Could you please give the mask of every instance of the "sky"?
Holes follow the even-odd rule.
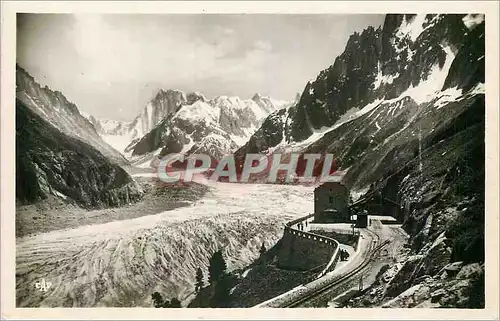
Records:
[[[140,112],[159,89],[177,89],[185,92],[196,91],[202,93],[209,99],[219,95],[238,96],[243,99],[249,99],[256,93],[277,99],[293,100],[296,94],[301,93],[308,80],[315,79],[319,72],[328,67],[343,50],[350,35],[371,25],[377,28],[383,21],[384,15],[282,14],[86,14],[17,14],[17,63],[26,70],[41,84],[60,91],[81,110],[97,117],[120,120],[131,120]]]

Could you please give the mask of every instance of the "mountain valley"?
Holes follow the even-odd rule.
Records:
[[[16,69],[16,262],[17,305],[22,307],[53,306],[73,307],[130,306],[151,307],[151,294],[154,289],[181,299],[184,307],[197,297],[194,288],[196,268],[206,266],[212,252],[222,248],[230,270],[244,271],[259,255],[259,247],[264,243],[268,250],[279,242],[285,222],[312,213],[314,204],[313,187],[299,184],[266,184],[263,176],[256,175],[251,185],[203,181],[190,183],[164,184],[155,177],[156,165],[161,157],[174,153],[207,155],[216,160],[231,154],[241,158],[253,152],[269,156],[279,154],[333,154],[339,175],[353,198],[366,198],[369,214],[392,216],[407,234],[406,254],[390,268],[380,272],[374,282],[344,302],[348,307],[484,307],[484,293],[472,298],[474,289],[484,287],[485,163],[485,16],[468,14],[387,14],[381,28],[369,27],[350,36],[342,53],[313,80],[306,83],[301,94],[287,102],[256,94],[249,99],[222,95],[209,99],[201,93],[169,89],[159,90],[131,122],[103,119],[83,112],[60,92],[40,85],[19,65]],[[39,276],[50,278],[55,288],[51,296],[31,295],[29,289]],[[443,273],[452,266],[465,266],[458,279]],[[444,299],[438,302],[431,294],[438,292]]]

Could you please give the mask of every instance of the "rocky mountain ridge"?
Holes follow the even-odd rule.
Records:
[[[16,65],[16,98],[45,120],[65,134],[79,139],[87,143],[96,148],[113,161],[122,166],[130,164],[124,157],[101,138],[94,127],[88,119],[84,117],[76,105],[68,100],[60,91],[54,91],[47,87],[41,87],[30,74],[18,65]]]
[[[367,295],[359,299],[369,301],[368,306],[386,305],[405,307],[414,306],[431,299],[431,293],[455,283],[454,279],[438,282],[444,267],[455,262],[481,265],[484,261],[484,138],[485,114],[484,57],[485,43],[484,16],[478,15],[387,15],[382,28],[369,28],[350,37],[345,50],[330,67],[320,72],[316,80],[307,84],[297,105],[271,114],[246,144],[237,151],[237,156],[252,153],[333,153],[340,170],[346,172],[342,180],[356,195],[374,192],[377,196],[368,207],[371,212],[396,216],[410,236],[411,254],[393,271],[394,279],[388,282],[393,290],[376,299]],[[416,303],[406,299],[404,292],[412,287],[424,287],[432,289]],[[463,307],[465,303],[445,293],[440,307]],[[474,280],[461,281],[461,293],[470,293],[468,287],[477,286]],[[432,287],[425,284],[427,278],[435,280]]]
[[[334,64],[319,73],[315,81],[307,83],[297,104],[280,117],[280,121],[268,121],[268,126],[282,128],[278,130],[271,130],[271,134],[263,137],[267,142],[257,145],[250,143],[242,148],[246,152],[260,152],[274,148],[284,139],[283,145],[297,144],[317,134],[322,134],[377,107],[379,102],[410,97],[418,104],[432,100],[443,87],[451,65],[459,48],[464,48],[464,42],[470,28],[473,32],[475,25],[467,27],[463,20],[465,15],[427,15],[387,15],[382,28],[369,27],[360,33],[355,33],[349,38],[344,52],[336,58]]]
[[[193,102],[199,99],[204,99],[204,97],[195,93],[184,94],[181,90],[159,90],[155,96],[131,122],[119,121],[107,119],[100,119],[88,114],[88,119],[94,126],[97,132],[112,146],[122,154],[128,146],[135,143],[151,130],[165,117],[175,112],[180,106],[188,101]]]
[[[290,106],[290,102],[276,100],[256,94],[250,100],[245,100],[238,97],[219,96],[207,101],[201,94],[187,94],[181,101],[177,109],[165,117],[149,132],[136,142],[132,142],[124,151],[136,165],[149,167],[151,161],[169,153],[184,153],[188,155],[195,153],[205,153],[216,159],[220,159],[223,155],[234,152],[239,146],[243,145],[259,126],[264,118],[272,112]]]
[[[128,122],[105,119],[99,119],[91,115],[85,115],[99,134],[105,141],[130,159],[136,165],[149,167],[150,161],[160,154],[159,147],[163,146],[163,153],[181,151],[190,153],[199,152],[204,152],[216,157],[232,152],[245,143],[258,127],[263,119],[272,112],[291,105],[291,102],[274,99],[256,94],[250,99],[245,100],[235,96],[218,96],[209,100],[203,94],[196,92],[185,93],[181,91],[168,89],[159,91],[155,96],[132,122]],[[150,139],[157,136],[157,133],[162,132],[163,138]],[[161,129],[155,129],[159,124]]]
[[[16,199],[19,205],[30,204],[53,197],[59,198],[84,208],[98,208],[128,204],[139,200],[142,196],[142,190],[123,168],[111,161],[99,151],[87,143],[72,136],[67,135],[36,113],[21,100],[16,98]]]

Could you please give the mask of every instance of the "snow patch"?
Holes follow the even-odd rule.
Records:
[[[409,37],[413,43],[424,30],[423,24],[426,22],[426,14],[418,14],[410,21],[405,19],[400,26],[396,33],[396,37],[401,38]]]
[[[379,106],[382,101],[381,99],[377,99],[372,102],[366,105],[360,110],[354,107],[350,109],[331,127],[324,127],[321,129],[314,132],[317,136],[320,132],[322,135],[318,139],[322,137],[325,133],[335,129],[347,123],[352,121],[369,112],[375,108]],[[346,116],[348,117],[343,117]]]
[[[467,14],[466,16],[462,18],[462,20],[465,26],[470,30],[474,29],[475,27],[483,22],[485,18],[484,14]]]
[[[105,142],[118,151],[123,154],[126,147],[130,144],[133,139],[130,135],[106,135],[100,134],[101,137]]]
[[[245,278],[252,269],[253,268],[250,268],[246,270],[242,273],[241,277],[244,278]]]
[[[353,203],[354,202],[361,198],[360,197],[364,195],[369,191],[370,187],[371,186],[365,186],[364,188],[357,190],[351,190],[350,195],[352,199]]]
[[[374,89],[378,89],[382,84],[392,84],[395,79],[399,77],[399,73],[397,73],[393,75],[383,75],[380,60],[377,65],[378,65],[378,72],[376,78],[374,82]]]
[[[391,106],[388,112],[389,114],[390,112],[393,117],[397,109],[404,106],[403,101],[399,100],[401,101],[396,102],[393,106]],[[389,101],[385,102],[388,104],[392,104],[393,103]]]
[[[220,109],[213,106],[204,102],[197,101],[191,105],[184,105],[173,118],[175,119],[177,118],[185,120],[189,120],[194,122],[205,121],[208,123],[215,123],[218,121],[220,114]]]
[[[67,196],[63,194],[56,190],[53,190],[53,191],[55,195],[60,197],[64,199],[67,199]]]
[[[373,110],[380,105],[383,101],[382,99],[377,99],[372,102],[364,106],[360,111],[355,114],[356,118],[365,114]]]
[[[403,183],[410,178],[411,174],[407,174],[403,179],[401,183]]]
[[[483,83],[478,83],[477,85],[470,90],[467,94],[468,95],[470,95],[485,94],[485,84]]]
[[[432,67],[430,72],[426,80],[421,81],[416,87],[411,86],[404,92],[399,97],[410,96],[413,100],[419,104],[432,100],[439,91],[441,91],[450,68],[455,56],[453,52],[449,46],[442,47],[446,54],[445,62],[442,68],[439,68],[439,64],[437,63]]]
[[[414,54],[414,51],[409,48],[411,47],[408,47],[407,50],[407,61],[410,62],[411,62]]]
[[[326,133],[334,129],[333,127],[329,127],[323,126],[322,128],[318,129],[313,129],[313,132],[311,136],[310,136],[305,140],[297,143],[295,147],[303,146],[307,146],[315,142],[323,137],[325,133]]]
[[[457,87],[452,87],[454,88],[449,88],[441,92],[439,99],[434,104],[437,109],[439,109],[446,105],[450,102],[455,101],[460,97],[462,96],[462,90]]]
[[[248,137],[239,136],[235,135],[230,135],[231,139],[240,147],[244,145],[245,145],[248,140]]]

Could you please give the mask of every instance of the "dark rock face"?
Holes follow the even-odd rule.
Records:
[[[377,96],[383,95],[387,98],[393,98],[397,97],[410,86],[416,86],[422,81],[427,79],[433,66],[437,63],[442,67],[446,58],[445,47],[450,46],[455,53],[463,43],[465,35],[468,31],[462,20],[463,15],[429,15],[387,15],[382,32],[381,66],[383,75],[396,75],[393,84],[388,84],[379,88]],[[410,28],[406,27],[410,24],[414,25]]]
[[[20,67],[16,65],[16,98],[22,102],[25,106],[30,108],[32,111],[67,135],[75,137],[87,143],[101,151],[104,155],[120,165],[128,165],[129,163],[123,156],[109,145],[103,141],[90,121],[81,115],[76,105],[68,101],[64,95],[58,91],[53,91],[47,87],[42,87],[35,81],[33,77]]]
[[[205,96],[199,93],[195,92],[191,92],[186,95],[186,103],[190,105],[197,101],[200,101],[205,102],[206,100]]]
[[[320,73],[315,81],[307,84],[296,107],[297,111],[290,128],[290,138],[294,141],[300,141],[306,138],[312,133],[311,129],[318,129],[324,126],[332,126],[349,108],[367,103],[371,90],[370,86],[375,80],[377,65],[380,53],[380,30],[369,27],[360,34],[356,33],[349,38],[344,52],[336,58],[334,64]]]
[[[456,87],[466,90],[470,89],[478,83],[484,83],[485,54],[485,25],[484,22],[476,26],[464,37],[464,40],[460,47],[459,51],[451,67],[445,82],[444,89]]]
[[[139,187],[121,167],[110,161],[99,151],[85,142],[65,134],[34,112],[20,100],[16,98],[16,200],[22,204],[33,203],[52,195],[63,198],[86,208],[95,208],[109,206],[116,206],[133,202],[141,198],[142,194]]]

